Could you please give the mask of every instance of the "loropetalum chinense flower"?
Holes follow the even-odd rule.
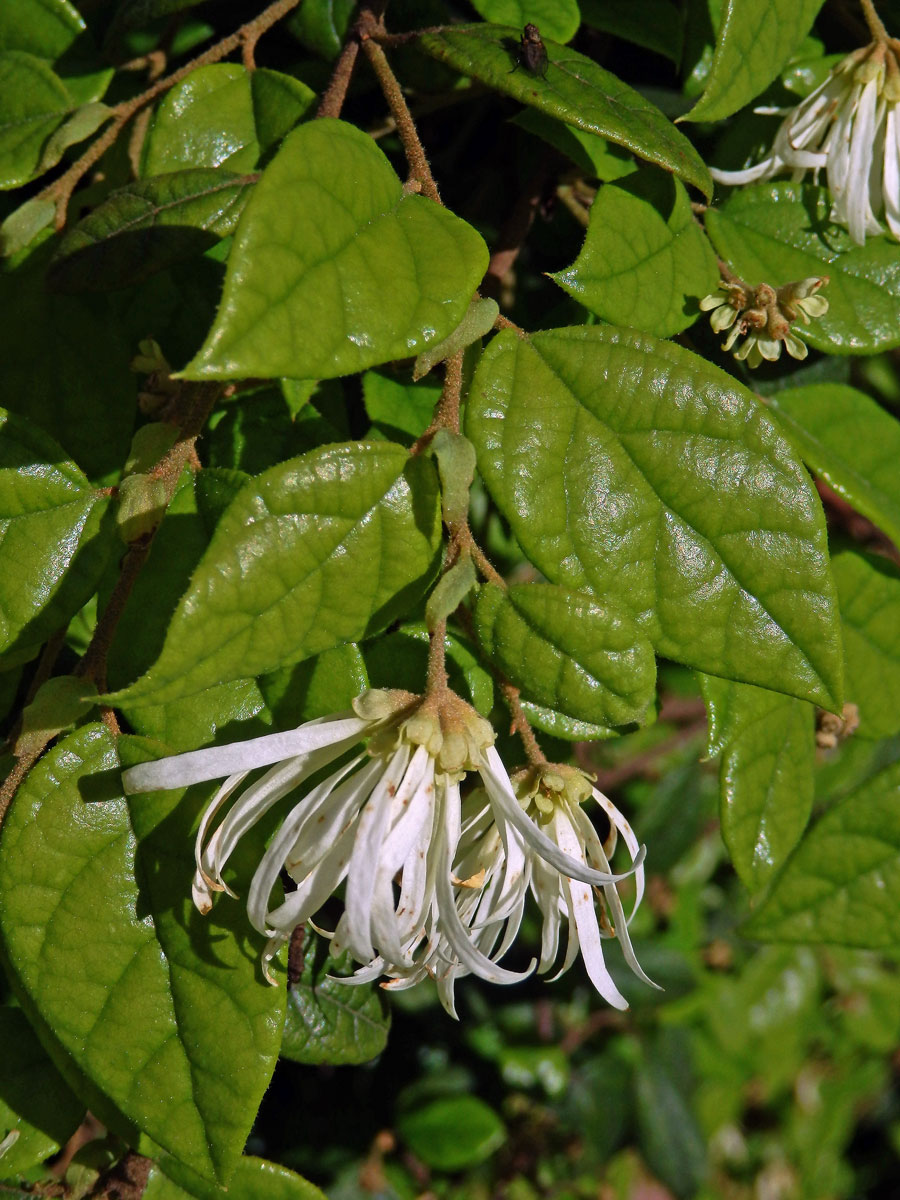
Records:
[[[785,112],[768,157],[754,166],[738,171],[711,170],[714,180],[730,185],[743,185],[771,178],[788,169],[798,182],[809,169],[816,175],[824,169],[832,201],[832,220],[846,226],[854,242],[864,244],[866,236],[885,232],[884,221],[891,236],[900,239],[900,41],[881,38],[841,60],[821,85],[795,107]],[[781,110],[756,109],[764,114]]]
[[[731,351],[739,337],[746,338],[733,352],[736,360],[746,360],[748,367],[755,368],[764,360],[777,361],[783,345],[794,359],[803,360],[808,354],[807,346],[791,328],[798,317],[807,325],[813,317],[820,317],[828,311],[828,299],[816,293],[829,282],[828,277],[812,277],[776,288],[764,283],[752,289],[740,279],[720,280],[717,292],[702,298],[699,305],[702,311],[710,312],[710,325],[718,333],[730,330],[721,349]]]
[[[214,892],[234,893],[224,879],[225,868],[241,838],[278,802],[294,792],[296,798],[255,869],[246,902],[251,923],[267,938],[262,967],[271,982],[270,961],[299,925],[309,922],[332,939],[335,952],[348,950],[361,966],[347,984],[383,977],[386,987],[405,988],[429,976],[435,979],[443,1005],[454,1015],[454,983],[469,972],[498,985],[516,982],[532,971],[513,972],[497,964],[516,939],[529,886],[544,908],[550,872],[563,899],[577,887],[580,899],[569,905],[592,980],[612,1003],[624,1003],[604,971],[596,971],[597,955],[582,915],[591,887],[602,887],[630,965],[644,978],[630,948],[615,885],[628,875],[615,875],[585,814],[562,818],[546,830],[524,810],[496,751],[490,725],[450,691],[425,699],[400,691],[369,691],[356,699],[352,711],[308,722],[297,729],[216,748],[200,750],[133,767],[122,775],[127,794],[180,787],[228,775],[203,814],[197,838],[193,900],[202,913],[210,911]],[[344,907],[333,933],[321,929],[313,919],[342,885]],[[601,798],[627,842],[641,893],[643,853],[615,809]],[[296,888],[274,904],[272,894],[282,869],[296,882]],[[482,785],[463,804],[459,787],[469,773],[478,773]],[[262,766],[269,769],[252,781],[249,773]]]

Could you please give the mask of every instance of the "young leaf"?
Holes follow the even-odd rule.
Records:
[[[385,156],[367,135],[345,122],[321,119],[294,130],[263,174],[242,216],[229,262],[223,299],[207,341],[182,375],[194,379],[258,377],[331,378],[387,361],[414,356],[447,337],[461,321],[489,260],[486,246],[476,230],[424,196],[406,193]]]
[[[824,0],[756,0],[750,5],[737,0],[725,0],[713,60],[704,92],[684,119],[694,121],[716,121],[733,114],[761,93],[778,75],[810,30]]]
[[[642,720],[654,696],[656,669],[652,647],[626,614],[599,604],[590,594],[544,584],[516,584],[505,591],[490,583],[480,591],[475,614],[477,634],[485,651],[511,681],[522,688],[526,698],[580,720],[597,725],[623,725]]]
[[[697,319],[699,299],[716,289],[718,274],[715,254],[693,216],[686,191],[678,180],[647,168],[616,183],[601,188],[591,208],[590,222],[583,247],[573,266],[550,275],[567,293],[605,320],[640,329],[659,337],[668,337],[688,327]]]
[[[310,931],[307,935],[298,977],[288,988],[286,1021],[281,1050],[282,1057],[304,1064],[353,1065],[369,1062],[385,1049],[390,1027],[390,1011],[384,1000],[384,993],[375,984],[359,985],[343,984],[330,975],[350,975],[355,965],[347,954],[339,960],[331,958],[322,939]]]
[[[768,399],[769,404],[786,434],[810,468],[861,513],[874,522],[900,547],[900,476],[896,467],[900,461],[900,423],[864,393],[844,384],[828,383],[780,390]]]
[[[486,348],[473,383],[467,410],[467,433],[477,446],[481,473],[526,554],[554,584],[591,591],[599,603],[627,609],[661,654],[700,669],[836,706],[841,692],[840,632],[821,509],[806,472],[756,401],[725,374],[677,346],[624,330],[596,327],[546,331],[526,340],[504,331]]]
[[[189,884],[194,869],[190,826],[195,808],[169,793],[127,801],[121,795],[117,748],[104,725],[85,725],[56,746],[28,776],[6,818],[0,854],[0,927],[9,959],[30,1000],[87,1076],[154,1140],[203,1175],[224,1182],[234,1168],[276,1060],[283,1018],[284,993],[263,983],[255,956],[242,945],[246,918],[239,905],[222,905],[205,920],[191,908]]]
[[[434,569],[441,530],[435,469],[425,458],[410,459],[404,449],[386,442],[327,447],[274,467],[246,485],[222,517],[171,622],[157,663],[118,698],[131,705],[166,702],[223,682],[276,669],[386,627],[420,595]]]
[[[900,732],[900,573],[895,565],[885,558],[845,550],[834,556],[832,562],[841,610],[845,657],[846,695],[859,709],[859,736],[874,739],[888,738]]]
[[[701,684],[710,719],[710,754],[720,753],[720,817],[722,836],[736,870],[747,887],[757,891],[783,862],[804,833],[813,804],[815,747],[813,706],[804,701],[768,690],[702,675]]]
[[[0,652],[5,656],[28,656],[49,636],[61,628],[92,594],[114,542],[114,532],[102,521],[110,501],[99,495],[55,441],[23,419],[0,409]]]
[[[233,231],[254,182],[254,176],[242,176],[221,170],[199,169],[182,171],[132,183],[113,193],[63,238],[49,272],[47,283],[57,291],[103,290],[134,285],[178,261],[200,254]]]
[[[896,913],[900,898],[900,764],[881,772],[847,798],[838,802],[813,826],[776,880],[765,902],[744,928],[748,936],[764,941],[823,942],[885,951],[896,949]]]
[[[62,81],[42,59],[21,51],[0,52],[0,189],[10,189],[25,183],[38,174],[45,142],[66,119],[73,106],[72,99]]]
[[[587,57],[557,43],[547,40],[548,65],[545,79],[536,77],[523,69],[516,69],[520,30],[506,25],[455,25],[421,36],[416,44],[433,57],[495,89],[589,133],[598,134],[692,183],[709,197],[713,187],[706,166],[691,144],[653,104]]]
[[[765,281],[774,287],[811,277],[827,275],[830,281],[824,293],[830,305],[825,315],[802,327],[804,340],[812,347],[833,354],[858,354],[900,345],[900,261],[894,241],[886,237],[870,237],[862,247],[854,244],[845,228],[831,224],[829,217],[831,202],[827,189],[787,182],[757,184],[735,190],[721,208],[708,210],[704,222],[717,252],[752,286]]]

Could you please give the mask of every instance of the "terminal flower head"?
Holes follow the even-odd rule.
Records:
[[[798,317],[807,325],[812,317],[820,317],[828,311],[828,300],[816,293],[829,282],[828,277],[812,277],[776,288],[764,283],[752,289],[742,281],[733,278],[720,280],[718,291],[701,299],[699,305],[702,311],[710,312],[710,325],[718,333],[729,331],[721,349],[732,352],[737,360],[746,360],[748,367],[755,368],[764,360],[777,361],[783,346],[794,359],[802,360],[809,354],[806,344],[791,328]],[[745,339],[733,350],[739,336]]]
[[[832,201],[832,220],[846,226],[854,243],[864,244],[866,236],[887,232],[900,241],[900,43],[895,39],[880,39],[844,58],[831,72],[826,80],[797,106],[785,112],[769,155],[755,166],[735,171],[711,170],[714,180],[730,185],[743,185],[772,178],[789,170],[797,182],[811,169],[815,178],[824,170]],[[763,113],[781,110],[757,109]]]

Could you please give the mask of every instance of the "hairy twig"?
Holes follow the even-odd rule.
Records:
[[[412,177],[420,184],[422,193],[438,203],[442,202],[414,122],[398,80],[391,69],[384,51],[370,36],[362,41],[364,51],[376,75],[397,125]]]

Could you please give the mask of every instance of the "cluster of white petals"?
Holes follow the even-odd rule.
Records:
[[[711,170],[714,180],[730,185],[741,185],[769,179],[788,169],[798,182],[809,169],[817,175],[824,170],[832,200],[832,220],[846,226],[854,243],[864,244],[866,236],[886,232],[900,241],[900,45],[893,39],[876,41],[841,60],[822,84],[794,108],[787,111],[775,137],[770,155],[754,166],[738,171]],[[781,110],[756,109],[763,114]]]
[[[763,360],[777,361],[783,346],[794,359],[803,360],[808,354],[807,346],[792,329],[792,323],[799,317],[807,325],[810,319],[823,316],[829,309],[828,299],[816,293],[830,281],[827,276],[808,278],[776,289],[764,283],[752,289],[739,280],[720,280],[718,291],[700,299],[699,308],[710,314],[710,324],[716,333],[730,331],[721,349],[732,352],[737,360],[745,360],[750,368],[758,367]],[[746,339],[733,349],[739,337]]]
[[[468,973],[497,984],[516,983],[535,968],[516,973],[498,965],[518,934],[529,892],[537,899],[545,922],[539,971],[549,970],[556,958],[562,920],[568,920],[569,941],[561,971],[570,967],[580,949],[589,974],[601,995],[619,1008],[627,1005],[602,962],[601,937],[617,936],[631,968],[648,983],[634,956],[616,884],[634,874],[639,904],[643,889],[643,851],[616,808],[577,773],[550,767],[518,796],[494,746],[491,726],[450,692],[437,704],[402,692],[370,691],[357,698],[352,711],[305,723],[299,729],[141,764],[123,773],[127,794],[182,787],[228,775],[204,813],[197,837],[193,900],[202,913],[210,911],[214,892],[232,892],[223,874],[240,840],[278,802],[293,793],[295,798],[253,873],[247,900],[249,920],[267,939],[262,965],[271,982],[270,961],[299,925],[309,922],[332,940],[334,954],[347,950],[361,966],[345,983],[384,979],[384,986],[398,990],[433,977],[444,1007],[455,1016],[454,983]],[[609,818],[611,836],[604,846],[579,803],[591,793]],[[332,933],[315,922],[325,903],[343,887],[343,911]],[[633,861],[625,875],[614,874],[608,861],[619,831]],[[283,869],[295,881],[296,888],[272,902]],[[459,783],[475,772],[482,783],[462,802]],[[269,768],[250,781],[251,771]]]

